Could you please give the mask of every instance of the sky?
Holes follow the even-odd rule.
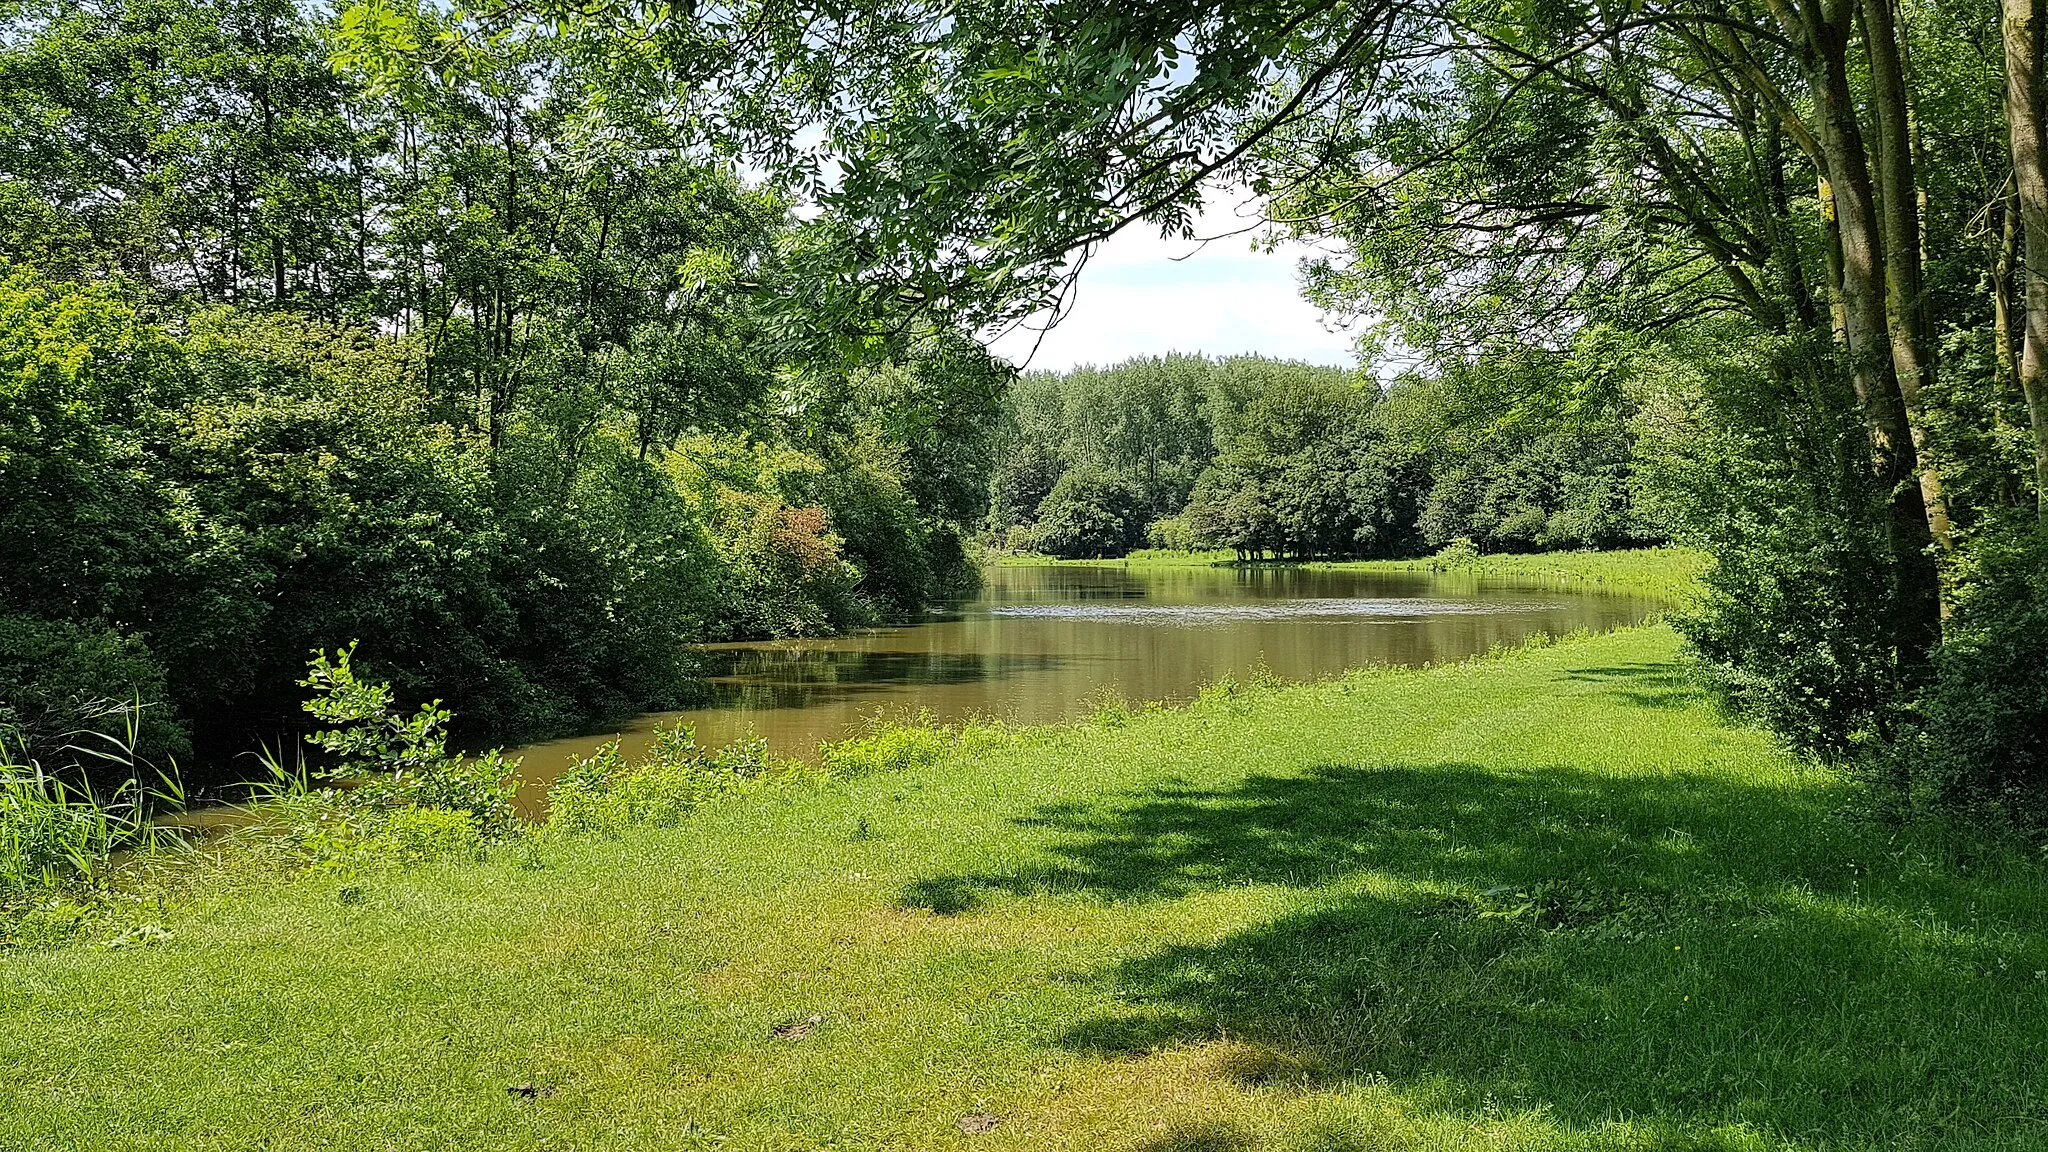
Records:
[[[1354,333],[1324,323],[1320,312],[1300,297],[1296,264],[1306,249],[1289,244],[1271,253],[1253,251],[1251,235],[1222,236],[1208,243],[1161,239],[1155,229],[1138,222],[1102,244],[1081,272],[1068,315],[1040,339],[1037,331],[1015,330],[991,342],[992,350],[1030,369],[1064,370],[1082,364],[1108,365],[1132,357],[1178,352],[1223,355],[1249,353],[1342,366],[1355,364]],[[1212,236],[1243,229],[1251,222],[1226,205],[1209,207],[1197,221],[1197,235]]]

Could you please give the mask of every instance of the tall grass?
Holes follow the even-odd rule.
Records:
[[[185,796],[175,771],[153,772],[155,783],[145,786],[142,773],[149,766],[136,755],[143,704],[96,700],[87,709],[90,718],[114,722],[107,728],[85,728],[67,734],[57,753],[68,761],[65,769],[48,770],[16,733],[0,733],[0,912],[23,895],[89,883],[101,876],[117,851],[154,844],[165,834],[149,821],[152,809],[182,808]],[[126,776],[110,793],[94,788],[85,770],[88,766]]]

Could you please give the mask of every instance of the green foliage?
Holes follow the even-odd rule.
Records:
[[[903,722],[876,721],[867,732],[836,742],[824,744],[820,749],[820,761],[828,771],[844,776],[907,771],[934,764],[957,752],[973,756],[1015,742],[1015,734],[1001,725],[972,722],[957,726],[939,725],[928,711]]]
[[[1302,374],[1271,381],[1251,395],[1226,423],[1215,459],[1198,479],[1186,512],[1194,540],[1200,546],[1230,548],[1247,555],[1305,558],[1354,553],[1363,535],[1358,512],[1350,499],[1352,482],[1369,468],[1364,458],[1372,438],[1364,422],[1371,403],[1367,395],[1333,372],[1318,376]]]
[[[549,789],[548,828],[559,832],[615,834],[626,827],[640,825],[667,827],[677,825],[703,803],[768,779],[771,773],[790,774],[795,767],[773,759],[759,738],[741,740],[712,751],[697,746],[692,726],[682,723],[656,730],[642,759],[628,764],[620,754],[618,741],[609,741],[567,769]]]
[[[1065,471],[1038,507],[1036,522],[1028,538],[1033,549],[1064,558],[1121,556],[1141,540],[1145,510],[1141,489],[1125,477],[1086,466]]]
[[[1570,355],[1487,357],[1443,375],[1406,375],[1385,389],[1367,388],[1340,371],[1254,358],[1136,360],[1111,368],[1026,376],[1010,394],[991,483],[989,528],[1010,548],[1072,558],[1122,555],[1146,543],[1146,525],[1169,519],[1183,526],[1187,542],[1153,546],[1231,550],[1242,558],[1416,555],[1464,535],[1489,552],[1614,547],[1660,538],[1638,509],[1633,474],[1633,403],[1619,390],[1612,343],[1590,334]],[[1545,405],[1542,396],[1593,375],[1566,411]]]
[[[448,66],[387,88],[336,65],[356,41],[332,11],[276,0],[114,0],[86,7],[36,2],[0,12],[0,211],[8,259],[0,278],[0,540],[0,616],[44,623],[85,646],[102,629],[163,675],[148,751],[183,751],[182,727],[214,774],[291,710],[301,654],[358,639],[362,667],[402,696],[447,700],[457,747],[551,735],[678,701],[689,693],[691,643],[710,637],[824,631],[915,609],[969,580],[958,526],[981,516],[990,411],[1011,373],[942,317],[922,316],[854,349],[831,348],[774,314],[799,294],[784,259],[801,248],[785,194],[683,140],[652,90],[606,89],[617,65],[508,30],[486,54],[448,38]],[[806,491],[740,507],[700,500],[662,462],[683,441],[719,437],[799,452],[823,469]],[[423,12],[396,21],[432,39],[462,18]],[[155,681],[81,650],[77,660],[154,691]]]
[[[164,669],[141,641],[107,627],[23,616],[0,616],[0,741],[20,756],[33,758],[52,771],[104,779],[106,762],[78,742],[101,746],[125,737],[124,727],[139,714],[139,723],[130,752],[134,761],[169,769],[190,751],[186,735],[171,708]],[[129,764],[115,765],[125,776]]]
[[[862,573],[844,556],[844,541],[833,529],[830,513],[813,499],[823,485],[824,465],[814,456],[793,448],[769,446],[732,438],[702,437],[684,442],[663,464],[708,531],[720,564],[716,573],[717,601],[725,610],[707,624],[714,638],[781,637],[828,631],[865,621],[854,594]]]
[[[368,843],[370,853],[389,857],[407,865],[433,861],[477,858],[486,851],[486,841],[471,812],[439,807],[414,805],[397,809],[385,815],[375,838]]]
[[[1452,539],[1430,558],[1430,566],[1451,570],[1473,567],[1480,563],[1481,555],[1477,547],[1469,537],[1460,536]]]
[[[431,809],[459,813],[477,835],[495,839],[510,835],[518,825],[512,802],[517,789],[516,760],[508,761],[495,750],[472,757],[450,755],[446,746],[450,713],[436,701],[422,706],[409,718],[393,710],[390,685],[360,680],[352,665],[355,644],[331,653],[316,650],[301,685],[312,690],[303,707],[326,728],[310,733],[306,739],[334,759],[327,774],[351,785],[347,797],[352,806],[373,811]]]
[[[2048,541],[2038,536],[1986,551],[1964,599],[1951,618],[1930,685],[1918,701],[1911,729],[1893,746],[1868,754],[1863,767],[1906,802],[2036,833],[2048,827],[2048,725]]]
[[[1199,546],[1185,516],[1158,518],[1145,526],[1145,543],[1147,549],[1165,552],[1191,553],[1197,551]]]
[[[999,536],[1026,526],[1017,543],[1062,555],[1117,556],[1142,543],[1145,524],[1177,514],[1187,505],[1197,479],[1229,436],[1238,411],[1258,390],[1303,378],[1339,378],[1337,370],[1247,356],[1218,359],[1173,354],[1162,358],[1139,358],[1106,368],[1084,367],[1065,374],[1030,373],[1011,389],[1003,407],[990,486],[988,529]]]
[[[911,769],[935,763],[952,751],[955,741],[952,733],[926,722],[886,726],[876,731],[828,745],[822,751],[823,762],[832,771],[849,776]]]
[[[1893,573],[1882,530],[1881,494],[1861,459],[1863,430],[1834,393],[1842,387],[1792,346],[1758,340],[1721,353],[1662,363],[1652,378],[1657,390],[1646,413],[1645,485],[1684,539],[1712,553],[1716,562],[1703,578],[1704,594],[1676,623],[1738,706],[1802,748],[1833,757],[1896,732],[1891,712],[1908,686],[1891,640]]]
[[[151,476],[134,423],[158,394],[175,385],[178,349],[166,335],[143,324],[110,286],[61,286],[24,269],[0,266],[0,494],[0,610],[55,619],[139,619],[155,556],[177,548],[163,493]]]

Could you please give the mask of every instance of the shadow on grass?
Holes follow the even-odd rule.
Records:
[[[1707,701],[1711,698],[1686,669],[1676,664],[1636,662],[1621,665],[1575,669],[1562,677],[1568,681],[1591,682],[1607,685],[1609,693],[1631,704],[1658,709],[1676,709]]]
[[[1426,1109],[1478,1116],[1500,1107],[1539,1108],[1559,1123],[1586,1128],[1625,1118],[1718,1148],[1716,1132],[1737,1125],[1809,1148],[1900,1146],[2020,1148],[2048,1144],[2048,909],[2038,874],[2021,866],[1990,877],[1961,875],[1883,829],[1839,821],[1829,789],[1749,784],[1715,774],[1617,775],[1558,766],[1505,769],[1449,763],[1371,767],[1326,763],[1297,776],[1256,776],[1219,790],[1169,784],[1105,808],[1062,806],[1029,819],[1054,835],[1049,864],[1018,873],[928,877],[903,892],[904,903],[964,915],[985,901],[1032,894],[1111,902],[1170,900],[1243,885],[1270,886],[1274,916],[1217,941],[1171,945],[1102,973],[1116,1006],[1058,1039],[1079,1050],[1121,1055],[1225,1036],[1273,1047],[1321,1083],[1381,1075]],[[1624,680],[1628,691],[1669,691],[1655,671],[1591,669],[1585,677]]]

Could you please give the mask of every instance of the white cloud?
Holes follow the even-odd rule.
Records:
[[[1275,252],[1252,251],[1252,235],[1222,235],[1244,229],[1258,219],[1224,207],[1211,207],[1197,220],[1197,235],[1220,237],[1209,242],[1161,239],[1156,230],[1138,222],[1102,244],[1081,272],[1068,315],[1044,335],[1024,328],[1004,334],[990,344],[994,351],[1026,367],[1062,370],[1084,363],[1106,365],[1136,356],[1181,352],[1220,355],[1249,353],[1347,366],[1356,363],[1355,332],[1334,328],[1299,293],[1297,263],[1307,249],[1284,244]]]

